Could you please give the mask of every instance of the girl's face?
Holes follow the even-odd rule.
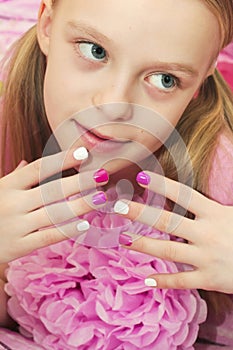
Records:
[[[45,76],[44,91],[45,106],[49,122],[62,148],[84,145],[88,149],[95,148],[104,154],[114,152],[118,155],[125,148],[131,149],[126,157],[137,158],[138,150],[135,144],[141,144],[150,152],[157,150],[172,131],[172,126],[176,125],[185,109],[206,77],[213,73],[215,61],[220,40],[218,21],[201,0],[88,0],[60,0],[51,11],[50,1],[43,1],[44,7],[38,23],[38,38],[41,49],[47,57],[47,67]]]

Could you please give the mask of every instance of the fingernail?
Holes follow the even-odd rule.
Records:
[[[119,236],[119,242],[121,245],[130,246],[131,246],[133,242],[132,237],[126,234],[122,233]]]
[[[124,215],[128,214],[129,210],[129,206],[124,202],[119,200],[119,201],[116,202],[114,206],[114,211],[115,213],[124,214]]]
[[[77,230],[81,232],[83,231],[87,231],[90,227],[90,225],[88,221],[84,220],[82,221],[80,221],[77,225]]]
[[[144,172],[142,171],[143,172],[139,172],[137,175],[136,179],[139,184],[146,185],[146,186],[149,185],[149,184],[151,180],[150,176]]]
[[[88,152],[86,148],[84,147],[80,147],[73,152],[73,157],[77,160],[83,160],[88,158]]]
[[[96,194],[92,197],[92,203],[95,205],[100,205],[106,203],[107,199],[107,198],[104,192],[100,192]]]
[[[109,177],[107,171],[104,169],[100,169],[96,171],[93,176],[94,180],[98,183],[100,183],[105,182],[109,180]]]
[[[149,287],[157,287],[157,283],[155,279],[151,278],[146,278],[145,281],[145,285]]]

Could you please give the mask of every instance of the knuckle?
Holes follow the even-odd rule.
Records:
[[[183,274],[177,274],[176,281],[175,280],[176,288],[179,289],[186,289],[188,288],[186,279],[185,278]]]
[[[45,230],[41,236],[41,245],[42,247],[51,245],[57,243],[57,241],[56,237],[53,233],[53,230]]]
[[[32,167],[33,171],[37,174],[36,175],[40,173],[41,167],[41,161],[42,163],[41,159],[39,159],[35,161],[32,163]]]
[[[161,214],[160,218],[158,220],[158,228],[162,231],[168,233],[169,233],[171,220],[171,213],[167,212],[168,211],[163,211]]]
[[[147,250],[147,239],[146,241],[145,237],[141,237],[140,239],[135,240],[133,244],[134,244],[134,249],[135,247],[137,251],[146,252]]]
[[[163,253],[163,258],[166,260],[173,261],[177,261],[177,251],[175,247],[170,243],[172,242],[167,242],[167,244],[165,246]]]

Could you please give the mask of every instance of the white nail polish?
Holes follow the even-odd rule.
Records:
[[[82,232],[83,231],[87,231],[90,227],[90,225],[88,221],[84,220],[85,221],[80,221],[77,225],[77,227],[78,231]]]
[[[88,152],[86,148],[85,147],[81,147],[77,149],[73,152],[73,157],[77,160],[83,160],[88,158]]]
[[[115,213],[124,214],[124,215],[128,214],[129,210],[129,206],[124,202],[119,200],[119,201],[116,202],[114,206],[114,211]]]
[[[145,281],[145,285],[149,287],[157,287],[157,283],[155,279],[151,278],[146,278]]]

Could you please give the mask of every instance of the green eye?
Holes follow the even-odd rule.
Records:
[[[106,59],[106,52],[103,47],[93,43],[83,42],[84,43],[79,43],[79,48],[83,56],[89,59],[96,61],[102,61]]]
[[[164,91],[169,90],[175,87],[177,84],[176,78],[169,74],[157,73],[159,74],[152,74],[148,79],[151,84],[155,86],[159,89]]]

